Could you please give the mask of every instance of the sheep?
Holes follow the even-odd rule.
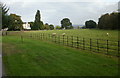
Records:
[[[65,36],[65,33],[63,33],[62,36]]]
[[[56,33],[52,33],[52,36],[56,36]]]
[[[107,33],[107,36],[109,36],[109,33]]]

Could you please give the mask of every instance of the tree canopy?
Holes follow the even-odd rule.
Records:
[[[103,15],[99,18],[98,27],[100,29],[118,29],[118,19],[120,19],[120,15],[119,17],[120,13],[116,12],[112,12],[114,13],[108,14],[108,13]]]
[[[8,7],[4,4],[0,2],[0,10],[2,13],[2,29],[7,28],[8,28],[8,27],[10,23],[9,24],[9,19],[10,19],[8,14],[7,14],[9,10],[9,8],[6,8]]]
[[[54,25],[50,24],[49,26],[51,31],[52,30],[54,29]]]
[[[60,26],[56,26],[55,29],[60,29],[61,27]]]
[[[23,28],[22,23],[23,25],[22,19],[21,21],[21,16],[14,14],[10,14],[10,25],[8,26],[8,30],[22,30]]]
[[[97,26],[96,22],[92,20],[88,20],[90,21],[86,21],[85,24],[86,28],[96,28]]]
[[[44,29],[44,26],[42,21],[41,20],[40,11],[38,9],[35,16],[35,20],[33,26],[31,26],[31,29],[34,30],[40,30]]]
[[[70,29],[74,28],[73,27],[72,24],[68,18],[63,18],[65,19],[61,20],[61,28]]]

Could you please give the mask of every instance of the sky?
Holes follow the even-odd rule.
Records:
[[[7,5],[7,7],[11,8],[10,9],[9,12],[10,15],[10,13],[14,13],[21,16],[21,20],[22,18],[23,22],[27,22],[34,21],[35,19],[35,15],[37,10],[40,10],[41,17],[41,21],[43,21],[45,23],[56,25],[61,25],[60,22],[63,18],[69,18],[73,25],[84,25],[85,23],[85,21],[92,20],[96,21],[97,22],[101,15],[102,15],[106,13],[110,13],[116,11],[118,8],[118,4],[119,0],[8,0],[10,1],[6,0],[2,0],[0,1]]]

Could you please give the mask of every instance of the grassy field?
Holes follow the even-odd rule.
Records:
[[[38,40],[42,39],[46,40],[45,39],[48,41],[55,41],[56,43],[63,44],[68,46],[72,46],[76,48],[77,47],[81,49],[84,49],[90,51],[90,50],[96,52],[107,54],[115,56],[118,56],[118,49],[119,51],[118,42],[118,31],[116,30],[105,30],[89,29],[75,29],[73,30],[52,30],[44,31],[46,30],[38,31],[29,31],[13,32],[8,32],[9,35],[16,35],[18,36],[23,35],[24,37],[33,38]],[[52,33],[56,33],[56,37],[55,35],[53,38]],[[62,33],[66,33],[64,37],[64,40],[63,38]],[[109,33],[109,36],[107,36],[107,33]],[[79,37],[79,38],[77,42],[77,37]],[[42,33],[44,33],[44,37],[43,35]],[[84,41],[83,43],[83,39],[84,37]],[[73,42],[72,40],[73,37]],[[68,36],[68,40],[67,38]],[[44,38],[41,38],[42,37]]]
[[[44,33],[49,34],[56,33],[57,35],[61,35],[63,33],[67,33],[64,35],[69,36],[77,36],[83,38],[83,37],[86,38],[99,39],[103,39],[108,40],[106,39],[111,40],[118,40],[118,31],[116,30],[104,30],[90,29],[75,29],[73,30],[53,30],[49,31],[51,30],[45,31],[39,31],[25,32],[28,33]],[[106,35],[106,33],[109,33],[109,36]]]
[[[114,76],[118,74],[118,59],[114,57],[109,57],[101,54],[93,53],[83,50],[79,50],[67,47],[61,45],[53,44],[55,43],[40,40],[36,40],[25,38],[24,39],[23,43],[20,38],[15,36],[4,36],[3,39],[3,60],[5,67],[6,74],[9,76]],[[51,32],[50,30],[49,32]]]
[[[36,34],[42,33],[49,34],[56,33],[57,35],[61,35],[63,33],[67,33],[64,35],[69,36],[77,36],[83,38],[83,37],[86,38],[99,39],[103,39],[108,40],[106,39],[111,40],[112,40],[116,41],[114,40],[118,41],[118,30],[104,30],[90,29],[75,29],[71,30],[48,30],[44,31],[46,30],[36,31],[27,31],[21,32],[25,34],[25,33],[30,34],[38,33]],[[106,35],[106,33],[109,33],[109,36]]]

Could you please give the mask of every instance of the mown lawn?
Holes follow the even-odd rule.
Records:
[[[41,41],[39,40],[25,39],[25,37],[23,43],[19,37],[9,36],[4,36],[3,39],[3,60],[5,67],[6,74],[9,76],[114,76],[118,74],[118,62],[117,58],[113,57],[109,57],[104,55],[88,52],[90,51],[79,50],[63,46],[59,45],[49,42]]]

